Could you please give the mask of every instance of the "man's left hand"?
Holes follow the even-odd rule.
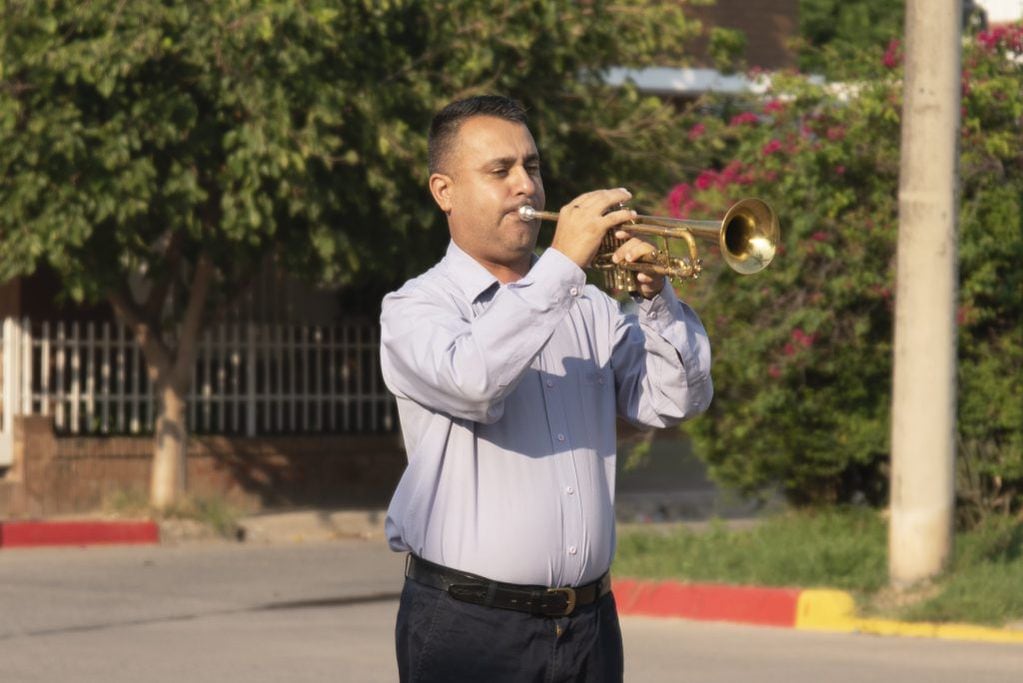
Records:
[[[612,258],[613,263],[628,262],[634,262],[646,255],[654,253],[657,249],[654,245],[637,237],[633,237],[625,230],[617,230],[616,238],[628,240],[613,253]],[[647,299],[651,299],[663,290],[666,278],[662,275],[642,273],[635,273],[640,295]]]

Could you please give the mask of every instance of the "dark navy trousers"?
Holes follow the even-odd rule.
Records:
[[[398,667],[401,683],[553,683],[558,682],[621,683],[624,665],[621,632],[613,595],[609,593],[593,604],[577,608],[570,616],[554,618],[472,604],[456,600],[443,591],[406,579],[397,616],[396,641]]]

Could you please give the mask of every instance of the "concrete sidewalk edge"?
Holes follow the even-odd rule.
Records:
[[[654,616],[784,627],[812,631],[835,632],[1023,644],[1023,630],[989,627],[958,623],[910,622],[857,617],[854,598],[847,592],[837,590],[766,588],[704,584],[692,584],[674,581],[649,581],[624,578],[613,580],[613,589],[620,614],[624,616]]]

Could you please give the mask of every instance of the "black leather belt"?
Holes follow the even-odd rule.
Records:
[[[610,574],[606,573],[597,581],[578,587],[557,587],[531,586],[501,583],[476,575],[444,567],[410,554],[407,561],[405,574],[407,578],[422,584],[445,591],[452,597],[458,600],[485,606],[525,612],[540,616],[558,617],[570,615],[576,607],[590,604],[610,592]]]

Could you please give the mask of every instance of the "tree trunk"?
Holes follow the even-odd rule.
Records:
[[[188,433],[185,417],[186,400],[184,390],[174,386],[171,381],[158,388],[159,406],[155,426],[154,456],[151,473],[150,502],[156,509],[164,509],[179,499],[186,489],[186,478]]]
[[[159,317],[166,305],[165,298],[173,288],[166,283],[152,287],[147,302],[134,301],[127,286],[109,291],[108,297],[116,313],[132,330],[145,358],[147,374],[157,394],[158,403],[154,438],[154,455],[151,473],[150,502],[156,509],[164,509],[176,501],[186,490],[186,458],[188,435],[186,420],[186,396],[191,384],[209,288],[215,273],[212,263],[204,254],[199,256],[188,292],[186,309],[170,335]]]

